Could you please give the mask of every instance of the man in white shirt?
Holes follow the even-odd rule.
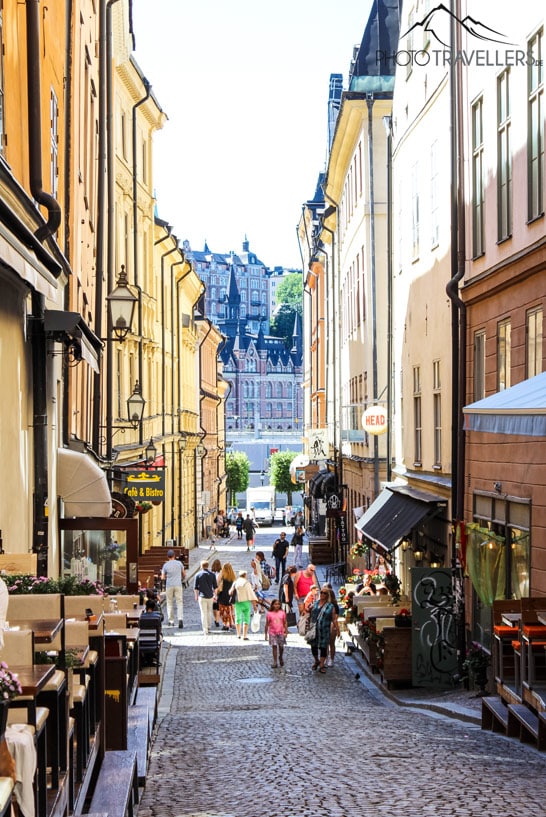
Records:
[[[178,618],[178,627],[183,628],[183,607],[182,584],[185,577],[185,571],[181,561],[175,559],[175,554],[172,549],[167,552],[168,561],[163,565],[161,577],[166,583],[166,595],[168,622],[168,626],[173,626]],[[177,615],[175,617],[175,606]]]

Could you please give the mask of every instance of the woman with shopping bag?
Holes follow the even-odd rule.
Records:
[[[330,591],[324,587],[320,592],[319,598],[314,604],[311,610],[311,625],[304,638],[310,645],[314,660],[312,668],[314,670],[318,669],[323,675],[326,671],[326,660],[330,643],[330,639],[332,628],[337,629],[338,625],[337,620],[337,614],[334,606],[330,600]]]

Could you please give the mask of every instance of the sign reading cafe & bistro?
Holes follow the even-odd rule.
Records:
[[[144,501],[155,502],[163,501],[165,497],[165,484],[164,471],[129,470],[122,473],[122,490],[125,495],[131,498],[136,502],[140,502]]]

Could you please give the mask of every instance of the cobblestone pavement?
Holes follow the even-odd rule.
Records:
[[[155,733],[147,781],[137,817],[343,817],[347,815],[469,817],[543,817],[546,757],[529,746],[482,730],[474,723],[444,716],[428,708],[429,701],[401,692],[403,706],[379,690],[353,658],[340,655],[324,676],[312,671],[310,649],[297,634],[290,634],[284,669],[271,669],[271,651],[260,632],[244,643],[231,634],[213,630],[207,638],[201,632],[199,614],[190,585],[184,596],[184,630],[167,629],[163,657],[163,676],[158,724]],[[220,545],[218,556],[238,569],[248,565],[250,555],[237,540]],[[259,531],[256,547],[268,553],[278,531]],[[203,548],[191,554],[192,566],[209,553]]]

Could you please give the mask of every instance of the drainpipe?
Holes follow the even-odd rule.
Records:
[[[39,10],[40,0],[26,0],[27,67],[28,128],[29,148],[29,165],[30,187],[33,198],[48,210],[48,221],[36,230],[35,235],[41,243],[50,237],[58,230],[61,222],[61,210],[58,202],[54,197],[43,190],[42,171],[42,154],[41,93],[40,65],[39,61],[40,47],[39,26],[40,28]]]
[[[96,219],[97,227],[94,316],[96,334],[101,338],[103,334],[103,293],[106,197],[105,175],[106,171],[106,76],[107,72],[106,51],[106,0],[101,0],[99,15],[99,82],[98,105],[98,146],[97,169],[97,202]],[[93,382],[92,437],[94,451],[100,451],[100,430],[101,414],[102,372],[94,373]],[[109,340],[106,344],[107,367],[112,359],[108,353]],[[106,445],[111,453],[111,441]],[[109,369],[107,368],[107,382],[110,377]],[[110,438],[111,436],[111,420],[110,422]]]
[[[46,344],[44,329],[44,297],[32,290],[32,331],[31,335],[32,357],[33,437],[34,481],[33,508],[33,552],[38,554],[37,576],[47,576],[48,572],[47,554],[48,550],[48,521],[45,510],[48,497],[47,423],[47,371]]]
[[[376,286],[375,241],[375,215],[373,159],[374,155],[373,128],[373,111],[374,99],[373,94],[367,94],[366,100],[368,111],[368,160],[370,227],[370,278],[372,318],[372,385],[374,402],[378,397],[378,375],[377,352],[377,319]],[[380,484],[379,477],[379,441],[378,436],[374,434],[374,498],[378,496]]]
[[[105,76],[106,105],[105,110],[106,128],[105,132],[107,205],[106,232],[106,246],[107,266],[106,270],[107,292],[112,292],[114,284],[115,246],[115,204],[114,125],[113,121],[114,107],[112,69],[112,35],[112,5],[119,0],[107,0],[106,7],[106,20],[105,47],[106,61],[104,66]],[[109,462],[112,458],[113,390],[113,365],[114,355],[113,344],[110,340],[112,333],[110,317],[108,317],[107,326],[106,359],[106,457]],[[139,359],[138,380],[142,386],[142,373]],[[139,443],[142,444],[142,424],[141,422]],[[141,302],[140,291],[139,293],[139,309]],[[139,553],[141,548],[139,538]]]
[[[70,247],[71,240],[70,221],[72,170],[70,158],[72,149],[72,92],[73,70],[73,43],[72,32],[73,0],[66,0],[66,17],[67,25],[65,51],[66,57],[66,76],[64,102],[65,110],[64,120],[65,142],[64,158],[65,168],[64,201],[65,208],[64,219],[64,256],[69,259],[71,254]],[[63,377],[62,387],[63,397],[62,426],[62,439],[65,445],[68,441],[68,430],[69,382],[68,377]],[[67,311],[70,306],[70,288],[66,286],[64,292],[64,307]]]
[[[392,405],[393,391],[392,382],[393,376],[392,372],[393,362],[393,309],[392,305],[393,295],[392,262],[393,239],[392,233],[392,115],[383,118],[387,133],[387,372],[388,376],[387,385],[387,450],[386,479],[389,484],[392,479],[392,430],[393,414]]]
[[[138,102],[133,105],[132,112],[132,141],[133,163],[133,276],[134,284],[138,292],[138,303],[137,307],[138,315],[138,361],[139,379],[142,384],[143,377],[143,315],[142,290],[139,284],[138,247],[138,190],[137,167],[137,109],[149,99],[151,90],[151,85],[144,77],[143,82],[146,94]],[[142,423],[140,429],[140,443],[143,444]]]

